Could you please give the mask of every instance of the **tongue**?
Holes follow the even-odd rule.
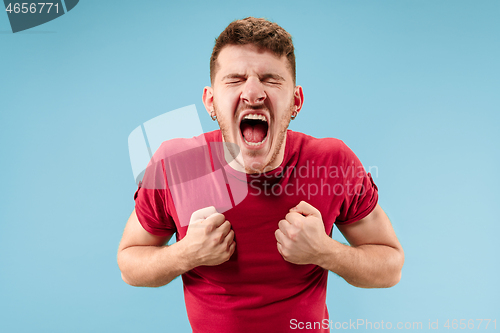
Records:
[[[242,133],[246,140],[246,141],[250,142],[255,143],[261,142],[265,137],[267,132],[266,125],[264,124],[260,124],[260,123],[253,125],[247,123],[243,123],[242,126]]]

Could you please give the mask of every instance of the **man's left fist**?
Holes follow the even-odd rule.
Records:
[[[296,264],[314,264],[319,265],[320,260],[328,241],[329,237],[326,233],[320,212],[314,207],[305,201],[301,201],[298,205],[290,209],[284,220],[282,220],[278,223],[279,228],[275,233],[278,250],[286,261]]]

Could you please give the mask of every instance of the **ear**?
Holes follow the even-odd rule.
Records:
[[[294,92],[294,103],[295,109],[298,115],[303,105],[304,101],[304,99],[303,88],[300,86],[296,86]]]
[[[203,103],[209,115],[212,115],[213,111],[214,113],[213,96],[213,91],[212,87],[206,86],[203,91],[203,95],[202,97]]]

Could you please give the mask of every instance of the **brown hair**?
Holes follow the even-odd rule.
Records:
[[[296,74],[294,48],[291,35],[277,24],[261,18],[248,17],[244,19],[231,22],[216,40],[210,60],[210,74],[211,82],[213,83],[217,69],[217,59],[220,52],[225,45],[238,45],[253,44],[261,48],[266,49],[278,56],[286,56],[291,70],[293,79],[295,84]]]

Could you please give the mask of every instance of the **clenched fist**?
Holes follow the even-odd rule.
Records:
[[[218,265],[229,260],[235,249],[234,232],[231,228],[230,222],[226,220],[224,215],[217,212],[213,206],[200,209],[192,214],[186,235],[182,240],[186,249],[186,254],[194,267],[203,265],[210,266]]]
[[[326,233],[320,212],[314,207],[302,200],[297,206],[292,208],[285,218],[278,223],[279,229],[274,233],[277,240],[278,251],[286,261],[296,264],[314,264],[319,265],[319,259],[327,245],[329,237]]]

